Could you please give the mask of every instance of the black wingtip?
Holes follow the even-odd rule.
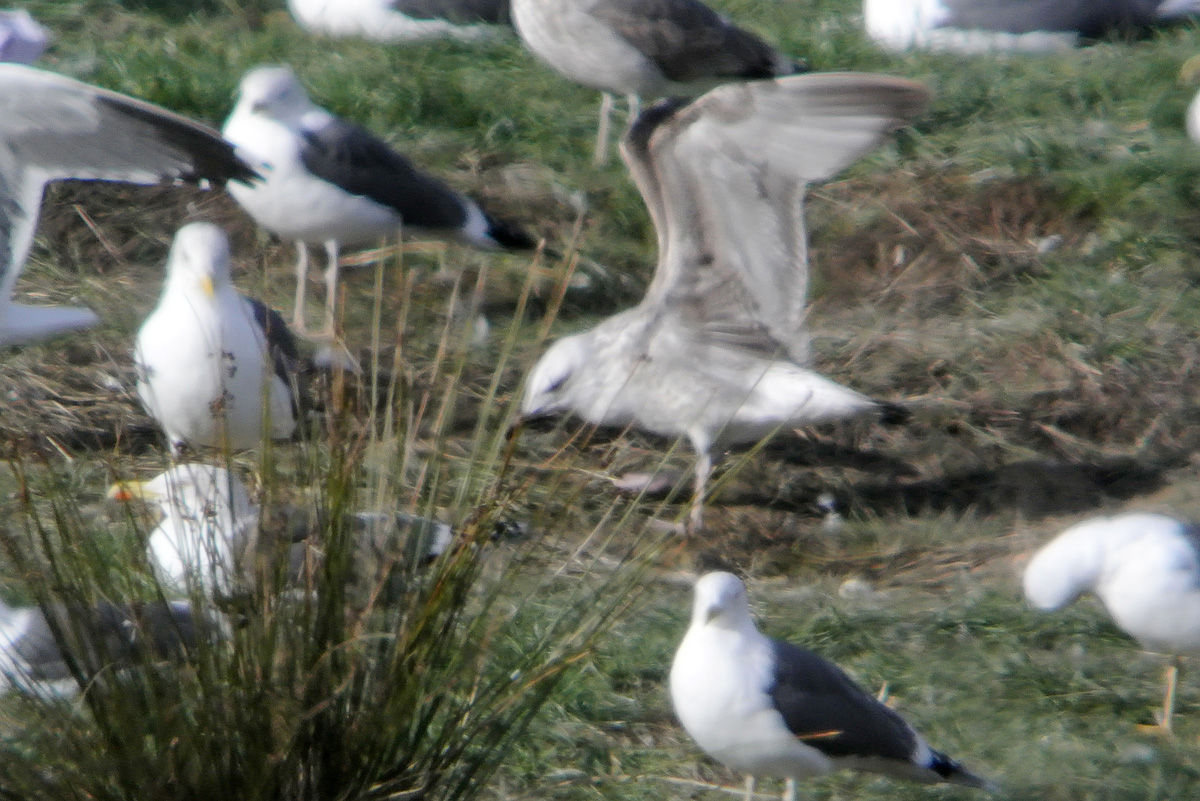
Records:
[[[683,97],[670,97],[661,99],[642,111],[630,127],[626,135],[626,140],[629,145],[638,149],[644,149],[650,137],[655,129],[679,110],[690,103],[692,99]]]
[[[928,769],[934,772],[946,782],[984,790],[988,792],[995,792],[996,788],[993,784],[969,771],[957,762],[940,752],[933,751]]]
[[[880,418],[880,422],[885,425],[892,426],[904,425],[910,421],[912,416],[911,410],[905,406],[894,402],[880,401],[879,404]]]
[[[489,226],[488,235],[493,240],[501,247],[510,250],[532,250],[537,248],[538,240],[522,228],[514,223],[494,218],[489,215],[487,217]]]

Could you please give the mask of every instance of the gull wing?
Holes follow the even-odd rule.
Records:
[[[47,182],[59,179],[105,180],[147,184],[173,180],[251,181],[256,175],[214,129],[141,100],[91,86],[60,75],[25,66],[0,64],[0,305],[7,304],[33,237],[43,189]]]
[[[807,184],[829,178],[875,147],[889,131],[906,123],[923,109],[929,94],[922,85],[900,78],[871,74],[826,73],[719,87],[690,104],[670,99],[650,108],[634,125],[623,144],[623,155],[650,211],[658,235],[659,259],[655,277],[640,306],[646,314],[675,316],[701,336],[768,354],[784,352],[797,363],[808,360],[805,321],[808,262],[802,203]]]
[[[669,79],[682,83],[713,79],[737,79],[770,78],[780,73],[779,64],[787,62],[773,48],[757,36],[734,25],[698,0],[605,0],[592,4],[589,13],[602,21],[649,60]]]

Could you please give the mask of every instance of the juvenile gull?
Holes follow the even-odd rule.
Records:
[[[597,425],[635,426],[666,437],[687,436],[698,457],[690,529],[697,529],[715,449],[724,445],[757,441],[779,429],[877,411],[899,417],[900,409],[838,385],[803,367],[809,358],[806,325],[807,245],[802,216],[802,197],[808,183],[829,178],[875,146],[885,134],[918,114],[928,96],[920,84],[888,76],[831,73],[720,87],[690,104],[677,100],[662,101],[641,116],[624,139],[622,152],[657,229],[659,257],[653,281],[641,303],[584,333],[560,339],[542,356],[527,379],[521,410],[526,419],[570,413]]]
[[[498,26],[510,24],[508,0],[288,0],[288,6],[294,18],[307,30],[339,37],[350,36],[389,42],[408,42],[447,37],[467,42],[478,41],[494,37],[499,30]]]
[[[1115,31],[1140,32],[1155,24],[1175,21],[1200,12],[1200,0],[864,0],[864,19],[868,33],[880,46],[899,52],[913,47],[971,52],[995,50],[1046,51],[1068,49],[1087,39],[1096,39]]]
[[[840,668],[809,650],[764,636],[753,623],[744,583],[731,573],[715,572],[701,577],[696,584],[691,623],[675,655],[670,674],[670,692],[677,717],[702,750],[732,769],[752,776],[767,775],[795,781],[844,768],[873,772],[924,783],[951,783],[987,790],[989,784],[930,746],[901,716],[859,687]],[[789,781],[789,796],[794,794],[794,785]]]
[[[531,250],[537,243],[522,229],[489,216],[472,200],[457,193],[439,179],[421,172],[406,158],[367,131],[338,118],[312,103],[294,73],[288,67],[262,67],[249,71],[241,80],[238,103],[222,130],[226,138],[263,173],[265,180],[252,186],[230,185],[228,190],[257,223],[282,238],[298,243],[296,303],[293,320],[298,330],[305,330],[303,315],[309,243],[323,243],[327,254],[326,285],[326,333],[334,332],[339,247],[367,247],[402,232],[440,237],[487,249]]]
[[[1160,726],[1167,731],[1171,730],[1181,655],[1200,655],[1200,526],[1157,514],[1139,513],[1090,519],[1067,529],[1037,552],[1026,568],[1023,581],[1026,598],[1037,608],[1045,611],[1063,609],[1089,590],[1100,599],[1118,627],[1136,639],[1145,649],[1175,656],[1166,673],[1166,686]]]
[[[19,690],[34,694],[66,696],[77,693],[80,686],[71,662],[85,683],[115,667],[131,667],[149,658],[178,660],[206,634],[214,634],[221,628],[214,618],[210,623],[195,614],[187,602],[174,601],[119,605],[105,602],[92,607],[58,605],[49,607],[51,618],[40,607],[11,607],[0,601],[0,692]],[[64,652],[63,641],[69,643]]]
[[[224,231],[211,223],[191,223],[178,230],[168,258],[166,282],[160,301],[139,330],[134,355],[138,376],[138,393],[147,411],[163,429],[174,451],[187,447],[245,449],[260,446],[266,433],[276,439],[289,437],[297,426],[297,406],[293,391],[299,359],[296,344],[280,316],[257,301],[243,297],[232,285],[230,246]]]
[[[18,65],[0,64],[0,346],[28,343],[65,331],[94,325],[98,318],[89,309],[29,306],[11,301],[15,286],[31,246],[45,184],[60,179],[102,180],[149,184],[175,180],[248,181],[255,173],[234,154],[234,149],[209,128],[151,104],[44,71]]]
[[[695,95],[723,82],[772,78],[804,71],[806,67],[777,51],[756,35],[737,26],[697,0],[512,0],[512,20],[525,45],[540,59],[572,81],[603,91],[594,162],[607,162],[609,125],[614,93],[627,96],[631,120],[636,117],[640,98],[653,99],[668,95]]]

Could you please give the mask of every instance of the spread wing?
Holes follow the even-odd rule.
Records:
[[[0,303],[7,302],[32,240],[44,185],[51,180],[71,178],[148,184],[174,180],[251,180],[256,173],[236,156],[233,147],[207,126],[143,101],[34,68],[0,64]]]
[[[785,353],[800,364],[808,360],[805,319],[808,259],[801,201],[808,183],[831,177],[877,145],[888,132],[912,119],[924,107],[929,94],[921,84],[888,76],[830,72],[720,87],[689,104],[670,99],[651,108],[637,121],[623,143],[623,155],[649,209],[658,234],[659,258],[656,274],[641,306],[658,315],[673,315],[702,337],[769,354]]]

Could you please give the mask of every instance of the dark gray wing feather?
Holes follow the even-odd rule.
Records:
[[[656,65],[661,72],[673,81],[686,82],[716,79],[759,79],[794,73],[798,68],[759,37],[734,25],[698,0],[606,0],[595,5],[591,13],[603,21]]]
[[[410,18],[424,20],[441,19],[457,24],[481,23],[511,25],[509,0],[392,0],[390,7]]]
[[[1088,38],[1098,38],[1114,30],[1145,28],[1156,22],[1159,0],[944,0],[950,14],[943,27],[986,30],[1022,34],[1038,31],[1061,32],[1076,32]]]
[[[313,174],[353,194],[360,195],[393,209],[401,216],[404,225],[432,229],[458,229],[466,222],[467,212],[462,199],[448,186],[439,180],[418,170],[410,161],[366,130],[341,120],[332,120],[318,130],[304,130],[305,145],[300,153],[303,164]]]
[[[898,714],[859,687],[840,668],[816,654],[786,642],[773,640],[775,663],[775,682],[769,692],[790,731],[808,745],[831,757],[873,757],[908,762],[912,760],[917,744],[916,733]]]

